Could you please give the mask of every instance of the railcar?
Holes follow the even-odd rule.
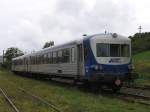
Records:
[[[125,37],[121,35],[115,33],[111,33],[109,34],[98,34],[87,36],[86,35],[83,39],[77,40],[60,45],[48,48],[29,54],[18,57],[13,59],[12,62],[12,71],[15,72],[21,72],[29,74],[33,74],[37,76],[43,77],[47,77],[51,78],[56,77],[70,78],[75,80],[76,81],[81,81],[86,82],[95,83],[98,85],[105,85],[113,88],[114,89],[120,89],[120,88],[125,80],[129,80],[131,77],[133,73],[132,72],[133,66],[132,68],[131,49],[131,42],[130,38]]]

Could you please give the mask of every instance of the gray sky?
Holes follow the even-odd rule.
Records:
[[[2,50],[12,46],[17,47],[27,52],[40,49],[46,41],[54,40],[56,45],[58,44],[78,38],[82,38],[82,34],[88,34],[103,33],[105,29],[109,32],[116,32],[123,35],[127,36],[132,35],[138,31],[138,27],[140,24],[143,28],[143,31],[149,31],[150,27],[149,20],[150,22],[150,0],[0,0],[0,54],[2,54]]]

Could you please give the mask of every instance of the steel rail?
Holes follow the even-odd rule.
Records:
[[[150,87],[146,85],[142,87],[140,86],[135,86],[127,87],[129,86],[126,87],[125,85],[125,88],[132,88],[130,89],[134,88],[132,89],[138,89],[150,91]]]
[[[141,95],[129,93],[121,92],[119,94],[124,96],[128,96],[140,99],[149,100],[150,100],[150,97],[148,96]]]
[[[46,101],[40,97],[32,94],[28,92],[24,89],[20,87],[18,89],[23,92],[38,100],[46,104],[52,108],[57,112],[62,112],[62,111],[58,109],[55,105],[47,101]]]
[[[141,95],[137,95],[137,94],[124,93],[124,92],[121,92],[119,93],[120,96],[118,96],[119,97],[119,99],[125,100],[126,101],[135,103],[136,102],[136,103],[144,104],[144,105],[150,105],[150,102],[147,102],[147,101],[150,101],[149,99],[150,97],[142,96]],[[140,101],[136,99],[141,99]],[[141,101],[142,100],[142,101]]]
[[[0,90],[1,92],[5,98],[15,111],[16,112],[20,112],[16,106],[15,105],[10,99],[1,87]]]

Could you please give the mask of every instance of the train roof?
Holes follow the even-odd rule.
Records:
[[[14,60],[22,58],[36,55],[50,50],[50,49],[54,49],[61,48],[65,46],[73,45],[82,43],[84,41],[82,40],[91,39],[94,37],[97,37],[102,39],[106,38],[104,39],[112,37],[122,39],[120,40],[130,41],[130,38],[124,37],[126,36],[119,35],[115,33],[109,33],[107,34],[103,33],[101,34],[96,34],[92,35],[84,36],[84,38],[82,38],[72,41],[58,45],[50,47],[43,49],[40,50],[33,53],[26,54],[12,59]]]
[[[27,57],[28,57],[32,55],[33,56],[37,54],[38,54],[51,50],[49,49],[54,49],[61,48],[65,46],[67,46],[77,44],[81,42],[80,40],[76,40],[72,41],[62,44],[54,46],[53,46],[46,48],[40,50],[32,53],[27,54],[20,56],[19,56],[15,58],[12,59],[14,60],[22,58]]]

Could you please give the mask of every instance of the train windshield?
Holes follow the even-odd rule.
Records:
[[[97,53],[97,57],[129,57],[130,55],[130,48],[128,44],[109,44],[101,43],[97,43],[96,45]]]

